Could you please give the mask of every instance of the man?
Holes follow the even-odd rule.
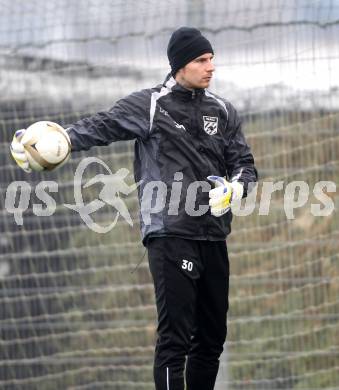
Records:
[[[213,390],[219,366],[219,359],[226,336],[226,317],[228,306],[229,265],[225,239],[230,230],[232,215],[230,210],[231,202],[246,196],[249,183],[258,180],[253,157],[241,131],[241,125],[235,109],[230,103],[206,90],[210,83],[214,70],[213,60],[214,52],[210,43],[197,29],[184,27],[172,33],[167,50],[171,71],[162,85],[134,93],[117,102],[110,111],[99,113],[79,121],[67,129],[73,151],[86,150],[95,145],[106,145],[114,141],[135,139],[135,181],[141,183],[139,189],[142,238],[148,249],[150,270],[154,281],[158,318],[158,337],[155,351],[154,378],[157,390],[183,390],[185,377],[188,390]],[[154,206],[160,191],[147,191],[150,182],[165,183],[167,191],[164,195],[165,207],[155,213]],[[24,168],[29,169],[19,140],[15,137],[12,146],[12,154]],[[217,186],[213,190],[206,180],[207,176]]]

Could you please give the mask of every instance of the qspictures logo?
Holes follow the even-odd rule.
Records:
[[[138,187],[142,186],[139,199],[141,220],[144,225],[151,225],[153,217],[157,214],[166,212],[173,217],[178,214],[183,208],[188,216],[195,217],[209,213],[209,205],[197,202],[202,197],[197,194],[208,193],[211,189],[211,184],[207,181],[195,181],[189,184],[187,188],[183,188],[183,172],[175,172],[171,186],[161,181],[150,181],[146,183],[127,184],[126,179],[131,173],[127,168],[121,168],[113,173],[106,163],[95,157],[89,157],[83,159],[76,168],[73,184],[74,203],[70,204],[64,202],[63,206],[77,213],[88,228],[99,234],[103,234],[112,230],[120,219],[133,227],[133,221],[125,201],[127,196],[134,194]],[[260,191],[257,183],[250,183],[247,198],[232,203],[232,213],[237,216],[246,216],[256,213],[260,216],[267,216],[277,206],[284,211],[287,220],[296,219],[295,211],[306,206],[310,208],[310,213],[315,217],[324,217],[329,216],[336,210],[333,199],[336,192],[336,184],[331,181],[319,181],[311,188],[308,183],[302,181],[282,182],[265,181],[260,183]],[[24,214],[29,208],[32,190],[41,203],[32,204],[32,213],[38,217],[50,217],[57,211],[57,204],[51,194],[59,191],[58,183],[54,181],[41,181],[34,188],[26,181],[15,181],[10,183],[6,191],[5,206],[6,211],[13,215],[16,225],[24,225]],[[95,221],[96,212],[107,206],[112,209],[111,215],[112,219],[110,223],[104,226]],[[83,193],[86,189],[100,182],[102,187],[96,198],[85,203]],[[91,166],[99,165],[106,173],[96,175],[85,182],[84,178],[85,170]],[[273,193],[280,193],[279,204],[272,202]]]

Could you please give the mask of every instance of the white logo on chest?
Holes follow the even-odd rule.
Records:
[[[186,128],[182,125],[178,123],[172,118],[170,119],[172,119],[174,123],[176,128],[178,129],[182,129],[182,130],[186,131]],[[165,116],[170,117],[170,116],[167,111],[160,107],[159,106],[160,113],[164,114]]]
[[[207,134],[212,135],[216,134],[218,130],[218,117],[204,116],[203,115],[204,126],[204,130]]]

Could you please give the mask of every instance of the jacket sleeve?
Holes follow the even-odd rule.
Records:
[[[107,145],[112,142],[122,140],[130,140],[138,138],[147,139],[149,132],[149,115],[150,99],[151,95],[149,90],[144,90],[132,94],[120,100],[108,111],[99,112],[89,117],[82,119],[71,125],[67,126],[67,131],[70,137],[72,147],[72,151],[76,151],[87,150],[94,146],[98,146]]]
[[[236,110],[230,103],[227,103],[228,113],[228,122],[226,135],[227,139],[225,151],[226,173],[230,181],[238,181],[244,184],[244,197],[246,196],[249,188],[249,183],[253,183],[257,182],[258,178],[257,170],[254,164],[254,159],[249,146],[246,141],[241,128],[241,122]]]

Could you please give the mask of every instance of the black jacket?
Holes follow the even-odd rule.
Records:
[[[219,218],[212,216],[209,210],[201,215],[193,215],[198,208],[208,210],[208,193],[209,185],[206,179],[208,175],[226,176],[229,180],[236,179],[244,184],[246,197],[248,183],[257,181],[257,175],[252,154],[241,130],[241,123],[233,106],[228,102],[204,89],[191,91],[182,87],[169,75],[164,84],[134,93],[120,100],[108,112],[100,112],[91,117],[83,119],[72,125],[68,130],[73,151],[86,150],[93,146],[106,145],[114,141],[136,139],[134,169],[136,183],[141,181],[138,191],[139,195],[142,236],[145,244],[147,238],[153,236],[176,236],[200,240],[223,240],[229,232],[232,216],[230,212]],[[150,182],[159,182],[166,183],[160,185],[162,189],[167,188],[162,200],[164,207],[160,211],[154,212],[157,192],[156,185]],[[190,190],[195,195],[193,205],[186,201],[187,190],[191,184]],[[171,199],[172,187],[180,190],[180,199],[173,194]]]

